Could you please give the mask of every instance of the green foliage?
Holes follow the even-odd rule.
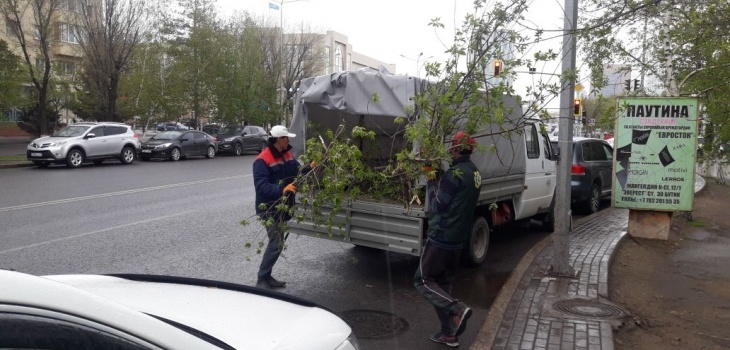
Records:
[[[8,48],[7,42],[0,39],[0,117],[3,112],[11,108],[15,108],[22,107],[28,103],[26,98],[23,93],[23,83],[26,77],[22,69],[22,62],[20,57],[12,53]]]
[[[44,115],[46,123],[46,130],[49,130],[48,134],[53,134],[53,126],[57,126],[60,116],[58,109],[51,106],[46,107],[45,111],[41,111],[38,105],[30,107],[26,107],[22,109],[22,113],[21,122],[19,126],[29,133],[40,135],[41,133],[41,122]]]
[[[648,95],[697,96],[705,110],[704,123],[713,123],[717,143],[730,141],[730,105],[727,98],[730,88],[727,83],[730,78],[730,25],[727,20],[727,15],[730,11],[730,3],[723,0],[694,1],[686,0],[662,1],[643,0],[626,3],[609,0],[587,0],[581,2],[581,22],[583,28],[580,32],[583,55],[591,70],[591,85],[594,91],[607,84],[603,79],[603,69],[608,64],[618,63],[631,66],[632,80],[638,72],[653,80],[660,80],[661,86],[655,90],[648,85],[641,91],[632,94]]]
[[[525,112],[516,123],[505,123],[505,116],[513,113],[504,103],[504,95],[513,96],[514,90],[501,79],[493,79],[490,74],[491,61],[504,58],[499,42],[506,39],[513,43],[517,52],[525,52],[532,40],[511,29],[527,9],[527,1],[516,1],[509,4],[486,5],[487,1],[476,1],[476,13],[467,15],[461,28],[457,30],[453,46],[446,49],[452,55],[446,62],[430,62],[426,64],[427,80],[420,81],[419,89],[412,106],[403,111],[403,115],[392,116],[397,131],[389,133],[379,130],[366,129],[363,122],[347,130],[344,123],[335,130],[327,130],[315,125],[308,125],[307,135],[317,135],[306,141],[306,150],[301,160],[305,165],[314,160],[319,165],[314,171],[298,178],[299,198],[298,211],[293,211],[297,220],[310,220],[327,235],[337,235],[347,222],[338,217],[354,199],[363,198],[402,206],[407,210],[425,203],[424,165],[433,165],[432,175],[442,164],[450,161],[450,138],[459,129],[478,137],[488,137],[496,134],[521,132],[527,119],[544,115],[543,107],[560,91],[560,84],[543,84],[528,90],[529,99],[522,101],[527,107]],[[532,60],[520,59],[504,60],[504,76],[515,76],[514,67],[525,65],[535,66],[538,62],[557,58],[554,52],[537,53]],[[380,104],[380,95],[370,96],[369,105]],[[436,29],[443,28],[438,18],[429,24]],[[490,146],[483,147],[478,152],[493,152]],[[484,125],[500,126],[485,130]],[[494,38],[487,42],[482,38]]]

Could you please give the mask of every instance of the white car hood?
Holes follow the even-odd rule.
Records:
[[[341,319],[327,310],[311,305],[302,305],[276,298],[282,294],[250,289],[262,295],[239,291],[194,285],[157,282],[136,281],[109,276],[91,275],[58,275],[44,277],[58,281],[112,300],[142,312],[174,321],[204,332],[237,349],[300,349],[305,350],[338,349],[351,333],[351,328]]]
[[[30,143],[42,144],[46,143],[50,143],[67,140],[68,140],[74,137],[59,137],[45,136],[47,137],[43,137],[35,139]]]

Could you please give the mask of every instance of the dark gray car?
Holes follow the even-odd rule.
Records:
[[[155,158],[169,159],[175,161],[191,156],[204,156],[207,158],[212,158],[216,155],[217,149],[216,139],[210,135],[199,131],[192,131],[177,130],[173,131],[164,131],[157,134],[142,143],[140,154],[140,158],[145,161]]]
[[[258,153],[266,147],[266,142],[268,135],[262,127],[248,125],[250,126],[229,126],[221,129],[216,136],[218,144],[218,151],[224,153],[229,153],[237,156],[247,152],[254,152]]]
[[[600,207],[600,199],[611,196],[612,186],[613,162],[613,149],[606,141],[592,138],[573,138],[573,156],[571,170],[571,201],[575,210],[587,214],[591,214],[598,211]],[[557,141],[552,141],[554,150],[558,149]]]

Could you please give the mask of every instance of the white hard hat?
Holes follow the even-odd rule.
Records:
[[[291,138],[296,137],[296,134],[290,133],[286,127],[281,125],[276,125],[271,128],[270,133],[271,137],[283,137],[285,136]]]

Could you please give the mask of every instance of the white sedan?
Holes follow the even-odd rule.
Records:
[[[313,303],[296,297],[243,285],[215,281],[165,276],[133,275],[57,275],[40,277],[16,272],[0,270],[0,348],[87,349],[306,349],[358,350],[358,345],[351,328],[335,314]]]

